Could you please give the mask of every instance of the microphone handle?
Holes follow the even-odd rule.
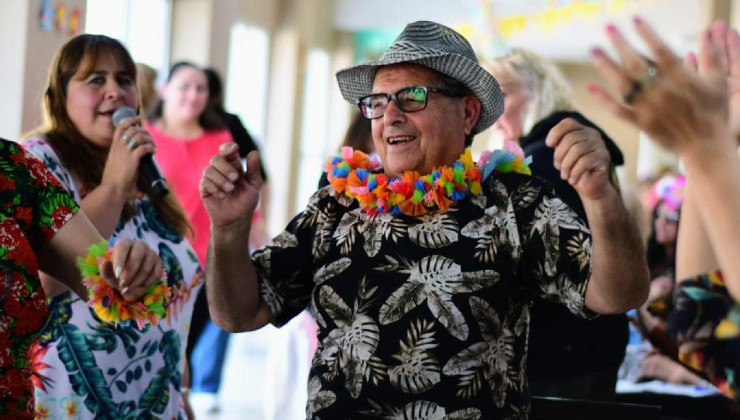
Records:
[[[154,193],[158,197],[163,197],[169,193],[169,190],[166,182],[160,171],[156,162],[153,158],[152,154],[148,154],[143,157],[139,166],[140,172],[144,179],[151,187]]]

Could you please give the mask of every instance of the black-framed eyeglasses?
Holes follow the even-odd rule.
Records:
[[[390,101],[393,100],[401,111],[408,113],[421,111],[427,107],[429,92],[436,92],[452,97],[462,97],[466,95],[448,89],[419,86],[413,86],[401,89],[394,94],[378,93],[368,95],[359,99],[357,104],[361,111],[363,116],[368,119],[377,119],[384,115]]]

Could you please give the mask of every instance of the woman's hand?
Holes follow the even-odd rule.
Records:
[[[118,240],[113,247],[110,260],[102,260],[99,266],[101,276],[112,286],[117,289],[126,300],[130,302],[136,301],[142,298],[150,286],[162,277],[163,269],[163,264],[157,253],[153,250],[143,241],[124,238]]]
[[[136,191],[136,183],[140,161],[145,155],[154,153],[155,146],[150,135],[140,124],[140,117],[126,119],[116,127],[101,181],[101,185],[111,185],[126,198]]]
[[[700,158],[726,152],[726,142],[729,138],[729,122],[727,70],[722,53],[723,44],[728,44],[715,38],[711,30],[702,32],[698,65],[701,70],[696,72],[687,67],[654,32],[650,26],[638,18],[634,18],[635,28],[654,56],[653,63],[636,52],[627,42],[617,28],[611,25],[607,27],[608,38],[619,54],[619,64],[598,48],[593,49],[592,53],[596,68],[605,77],[612,88],[623,95],[624,101],[618,101],[602,87],[593,85],[588,89],[616,115],[632,123],[664,147],[682,157],[689,155]]]
[[[262,182],[259,157],[256,151],[250,152],[247,158],[247,171],[243,171],[237,145],[233,143],[226,143],[221,145],[219,154],[212,158],[210,164],[204,172],[200,185],[200,194],[214,227],[225,227],[237,222],[249,224],[259,200],[259,194]]]

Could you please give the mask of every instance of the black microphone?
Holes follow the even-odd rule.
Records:
[[[158,166],[151,153],[142,157],[139,167],[144,180],[149,184],[157,197],[163,197],[169,193],[169,190],[166,181],[162,175]],[[114,126],[118,126],[125,120],[129,118],[133,118],[137,116],[135,110],[130,107],[124,106],[117,109],[112,116]]]

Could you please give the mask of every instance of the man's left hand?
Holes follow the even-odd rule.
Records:
[[[560,172],[562,178],[572,185],[582,199],[598,199],[604,197],[614,188],[610,181],[610,155],[600,134],[596,129],[582,124],[571,118],[566,118],[553,127],[548,134],[546,141],[547,146],[554,148],[554,165]]]

